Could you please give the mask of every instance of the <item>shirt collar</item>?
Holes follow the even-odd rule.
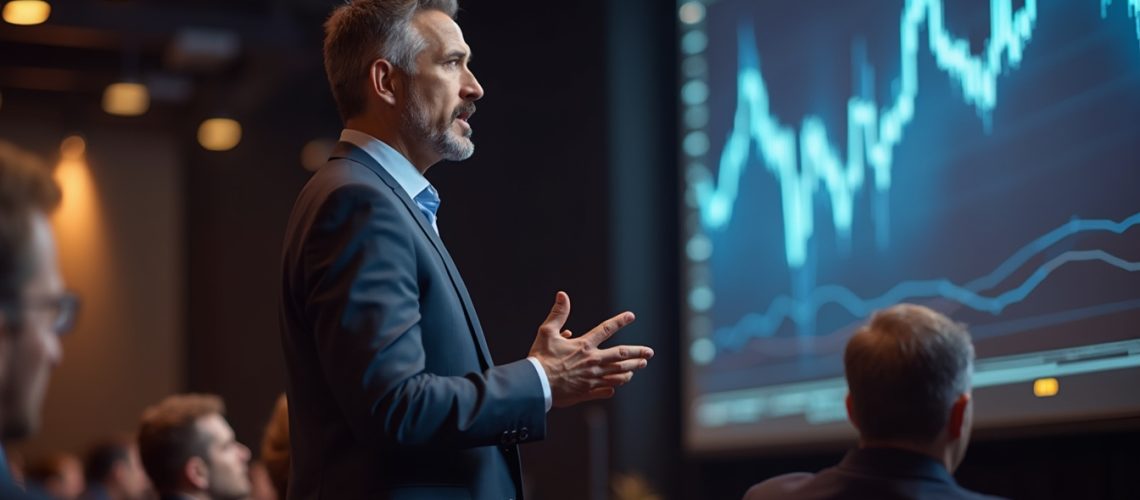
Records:
[[[429,181],[400,153],[382,141],[363,132],[346,128],[341,132],[340,141],[350,143],[364,151],[385,169],[405,191],[411,199],[415,199],[418,194],[430,185]]]

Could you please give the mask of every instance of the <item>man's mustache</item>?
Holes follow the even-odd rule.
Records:
[[[472,103],[465,103],[456,108],[456,109],[453,113],[453,120],[458,118],[461,115],[467,115],[468,118],[476,112],[476,106]]]

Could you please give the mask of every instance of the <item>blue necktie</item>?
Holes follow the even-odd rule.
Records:
[[[440,205],[441,201],[435,189],[430,184],[415,196],[414,200],[420,210],[427,220],[438,234],[438,228],[436,222],[436,213]]]

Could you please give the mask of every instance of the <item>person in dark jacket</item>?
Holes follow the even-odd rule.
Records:
[[[991,498],[961,488],[951,476],[965,455],[972,424],[971,376],[974,354],[969,334],[965,327],[926,307],[901,303],[876,313],[867,324],[855,333],[846,346],[844,362],[849,391],[846,401],[849,419],[860,435],[858,448],[849,452],[838,465],[815,474],[795,473],[775,477],[754,486],[744,495],[745,500],[808,499],[980,499]]]

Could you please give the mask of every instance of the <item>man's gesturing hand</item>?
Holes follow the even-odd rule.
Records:
[[[588,400],[612,397],[617,387],[630,381],[635,371],[645,367],[654,352],[647,346],[619,346],[602,349],[597,348],[620,329],[635,321],[633,313],[625,312],[612,317],[578,338],[572,338],[571,331],[562,329],[570,313],[570,302],[567,293],[558,292],[549,315],[539,328],[537,336],[530,350],[530,355],[536,358],[544,368],[551,387],[553,406],[564,407]]]

